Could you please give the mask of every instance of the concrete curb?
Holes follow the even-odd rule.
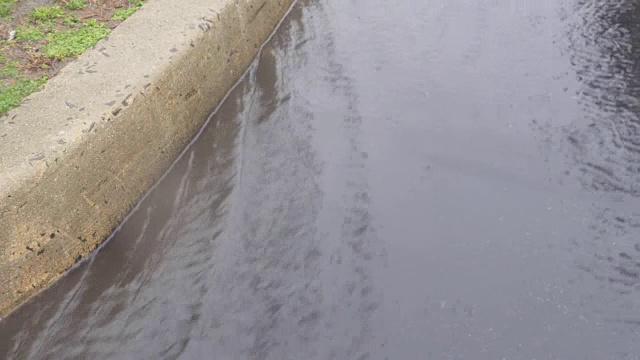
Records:
[[[19,107],[0,119],[0,317],[56,279],[105,240],[141,197],[163,173],[205,122],[206,118],[250,64],[264,42],[290,6],[293,0],[152,0],[112,32],[109,37],[68,66],[39,92],[32,95]]]

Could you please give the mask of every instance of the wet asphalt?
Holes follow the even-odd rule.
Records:
[[[230,93],[200,135],[103,248],[60,281],[0,323],[0,358],[36,359],[640,359],[640,6],[636,1],[380,0],[299,0],[241,82]]]

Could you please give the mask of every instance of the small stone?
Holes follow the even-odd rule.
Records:
[[[40,154],[36,154],[29,159],[31,161],[36,161],[43,160],[45,157],[46,156],[42,153],[38,153]]]

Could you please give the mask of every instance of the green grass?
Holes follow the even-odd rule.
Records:
[[[130,7],[118,9],[115,10],[112,17],[112,20],[118,21],[127,19],[129,17],[138,10],[140,9],[146,0],[128,0]]]
[[[17,107],[24,98],[36,90],[47,81],[47,76],[42,76],[44,77],[33,79],[35,78],[21,78],[16,80],[7,86],[0,88],[0,114],[3,114],[13,108]]]
[[[66,13],[57,5],[52,6],[46,6],[40,7],[35,9],[31,15],[32,19],[39,22],[43,22],[49,20],[54,20],[59,17],[63,16]]]
[[[66,7],[70,10],[77,10],[85,8],[87,4],[86,5],[86,0],[68,0],[65,4]]]
[[[112,20],[118,21],[127,19],[129,17],[139,9],[139,7],[135,6],[130,7],[118,9],[114,11],[112,18]]]
[[[8,52],[17,47],[24,52],[42,54],[51,59],[60,60],[80,55],[109,34],[111,30],[104,24],[95,19],[88,20],[78,28],[81,22],[72,12],[85,8],[88,4],[89,0],[59,0],[60,5],[38,7],[27,17],[31,24],[15,27],[15,41],[0,40],[0,115],[20,105],[24,98],[35,91],[49,80],[45,74],[40,77],[27,77],[18,61],[9,59]],[[140,9],[147,0],[127,0],[128,7],[119,9],[114,12],[112,18],[117,21],[124,20]],[[20,0],[0,0],[0,21],[10,21],[15,7]],[[50,65],[45,63],[39,66],[43,69],[47,69]],[[59,29],[61,25],[72,27],[63,30]],[[47,41],[37,41],[43,39]]]
[[[71,15],[65,18],[62,22],[63,25],[70,26],[80,23],[80,20],[73,14],[71,14]]]
[[[1,69],[0,70],[0,79],[14,78],[18,76],[19,76],[20,73],[17,66],[19,64],[16,62],[12,62],[5,67]]]
[[[3,17],[9,15],[12,11],[16,3],[16,0],[0,0],[0,17]]]
[[[0,80],[18,77],[20,73],[18,68],[19,64],[17,61],[10,61],[4,56],[0,55]],[[0,85],[2,85],[2,81],[0,81]]]
[[[16,29],[15,38],[19,41],[36,41],[41,39],[45,37],[45,35],[39,28],[32,26],[21,26]]]
[[[36,90],[47,81],[47,77],[43,76],[39,78],[28,78],[23,76],[20,71],[18,62],[14,60],[9,60],[0,48],[0,115],[8,111],[13,108],[17,107],[24,98]]]
[[[111,30],[93,19],[86,22],[81,28],[67,30],[55,31],[47,35],[47,40],[50,42],[42,48],[43,53],[50,58],[62,59],[67,57],[76,56],[82,54],[85,50],[94,45],[109,34]]]

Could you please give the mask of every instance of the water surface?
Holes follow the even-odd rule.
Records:
[[[0,358],[289,359],[640,359],[640,11],[636,1],[440,0],[319,0],[298,2],[244,79],[229,95],[200,136],[99,253],[0,324]]]

